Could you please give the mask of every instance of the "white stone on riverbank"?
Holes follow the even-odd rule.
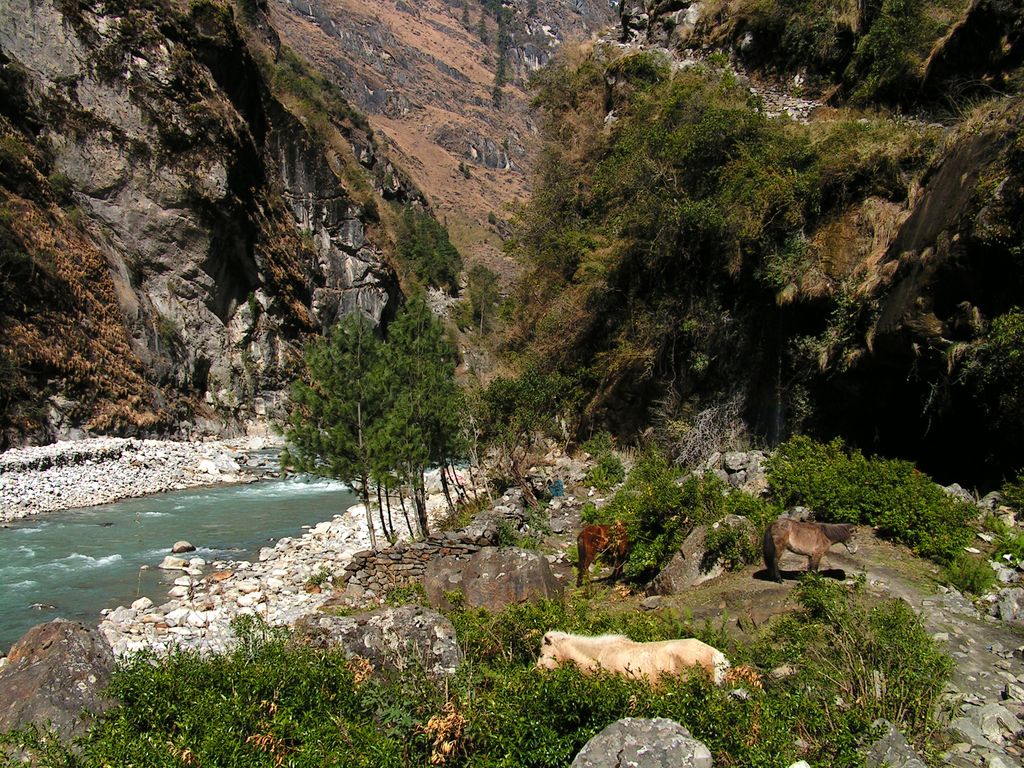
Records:
[[[365,511],[360,503],[332,519],[312,526],[300,537],[281,538],[274,546],[261,548],[258,561],[216,561],[209,564],[212,570],[204,576],[175,578],[166,603],[133,609],[118,608],[107,612],[99,627],[118,657],[144,648],[161,655],[175,647],[195,650],[205,653],[223,653],[233,646],[236,639],[229,623],[239,615],[257,615],[273,626],[290,626],[300,617],[315,611],[331,597],[330,588],[317,593],[306,591],[307,582],[319,579],[324,569],[332,575],[340,576],[355,553],[370,548]],[[428,514],[434,524],[446,514],[446,503],[442,494],[428,497]]]
[[[182,442],[112,438],[97,438],[22,449],[13,449],[0,454],[0,521],[5,522],[40,513],[110,503],[118,500],[202,485],[251,481],[255,476],[241,472],[236,456],[241,453],[258,450],[268,446],[266,439],[262,438],[207,442]]]

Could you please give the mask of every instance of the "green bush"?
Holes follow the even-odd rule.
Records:
[[[799,673],[782,682],[775,695],[803,691],[804,706],[816,715],[807,718],[813,741],[835,732],[839,742],[869,731],[875,719],[884,718],[896,724],[919,749],[935,730],[938,700],[953,669],[953,662],[931,639],[921,619],[904,600],[875,601],[863,592],[863,579],[851,588],[816,574],[806,574],[794,592],[802,608],[800,614],[777,621],[753,649],[754,660],[760,665],[795,664]]]
[[[1013,481],[1009,481],[1004,484],[1000,491],[1003,503],[1011,507],[1018,512],[1024,512],[1024,472],[1020,472]]]
[[[462,257],[450,241],[447,229],[428,213],[406,206],[399,226],[397,250],[399,258],[408,270],[425,285],[444,289],[454,296],[458,291],[459,274],[462,268]]]
[[[423,584],[418,581],[392,588],[387,593],[384,599],[385,605],[396,607],[407,605],[418,605],[427,606],[429,603]]]
[[[607,491],[624,480],[626,475],[625,468],[621,460],[614,452],[614,445],[610,435],[606,433],[600,433],[584,443],[581,447],[592,456],[594,463],[585,476],[584,482],[603,492]]]
[[[732,525],[722,522],[708,530],[705,539],[705,554],[703,558],[702,570],[708,571],[717,562],[728,571],[741,570],[744,566],[757,562],[761,556],[760,539],[752,537],[750,527],[742,525]]]
[[[772,492],[777,500],[785,506],[800,504],[812,508],[819,520],[874,525],[879,534],[905,544],[921,555],[947,564],[958,555],[974,536],[971,522],[977,511],[972,505],[950,497],[926,475],[916,470],[909,462],[876,457],[866,458],[858,450],[848,450],[839,439],[823,445],[801,435],[784,443],[767,461],[767,474]]]
[[[961,554],[946,566],[943,572],[943,580],[963,592],[978,595],[984,594],[995,584],[996,576],[994,571],[985,559],[981,559],[965,554]]]
[[[686,535],[697,525],[711,526],[729,514],[747,517],[759,533],[766,524],[777,517],[781,510],[775,503],[729,488],[713,474],[691,474],[682,480],[682,471],[657,452],[650,451],[642,455],[622,486],[602,509],[585,505],[581,515],[584,522],[609,524],[617,520],[625,521],[629,533],[630,549],[623,573],[628,582],[643,583],[656,575],[678,549]],[[734,566],[756,560],[750,547],[743,545],[738,534],[724,526],[722,530],[712,533],[712,542]]]
[[[716,764],[754,768],[806,759],[817,765],[851,766],[861,764],[860,745],[870,736],[873,717],[887,717],[920,746],[932,731],[936,699],[950,673],[950,659],[940,654],[911,609],[899,600],[873,604],[858,590],[809,575],[795,591],[803,609],[776,621],[751,649],[729,644],[721,628],[688,626],[668,617],[642,613],[611,613],[581,601],[514,605],[497,614],[460,607],[449,614],[467,659],[444,687],[431,682],[415,664],[395,677],[365,677],[366,669],[338,652],[312,650],[289,640],[255,619],[237,627],[243,641],[232,654],[206,658],[179,652],[162,661],[141,656],[120,665],[110,692],[121,704],[102,718],[74,752],[50,737],[29,731],[0,736],[0,744],[27,747],[42,766],[268,766],[405,766],[443,763],[455,766],[566,766],[589,738],[620,717],[668,717],[681,723],[710,748]],[[571,665],[548,672],[533,669],[543,633],[552,628],[587,633],[620,632],[639,641],[695,636],[725,651],[734,664],[751,657],[762,671],[787,661],[799,670],[792,678],[748,687],[745,699],[729,695],[734,685],[717,687],[703,674],[667,679],[658,687],[608,674],[584,676]],[[434,747],[441,734],[454,746],[445,759]]]
[[[647,452],[639,459],[622,487],[601,511],[604,521],[622,520],[626,523],[630,542],[630,550],[623,572],[628,581],[642,582],[655,575],[678,547],[688,529],[689,521],[686,515],[687,496],[677,483],[681,472],[659,453]]]

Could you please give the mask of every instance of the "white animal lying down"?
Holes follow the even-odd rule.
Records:
[[[634,641],[622,635],[584,636],[549,630],[544,636],[537,667],[541,669],[553,669],[560,664],[573,662],[585,673],[601,670],[622,674],[631,678],[645,677],[656,684],[662,675],[680,675],[697,665],[707,670],[716,684],[721,683],[731,664],[723,653],[699,640],[692,638],[643,643]]]

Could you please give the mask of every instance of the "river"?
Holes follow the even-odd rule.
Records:
[[[176,540],[187,539],[199,549],[183,557],[201,557],[207,560],[253,560],[260,549],[283,537],[301,535],[303,527],[327,520],[358,501],[342,483],[294,478],[285,480],[263,480],[254,484],[195,488],[99,506],[41,515],[8,524],[0,533],[0,649],[5,650],[31,626],[59,616],[97,624],[102,609],[129,604],[141,595],[159,603],[167,601],[166,591],[177,572],[166,574],[156,568]]]

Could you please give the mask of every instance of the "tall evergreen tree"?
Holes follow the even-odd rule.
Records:
[[[412,484],[418,520],[423,531],[427,533],[424,474],[428,466],[437,466],[442,470],[452,458],[464,453],[460,441],[462,397],[453,377],[457,359],[456,350],[445,334],[440,323],[430,310],[423,296],[417,293],[406,303],[390,327],[386,358],[389,373],[398,384],[400,395],[395,398],[387,421],[389,431],[393,436],[388,440]]]
[[[388,406],[383,396],[387,391],[386,370],[382,365],[382,346],[368,320],[358,312],[344,318],[328,336],[311,343],[306,350],[307,380],[296,381],[292,390],[292,409],[286,434],[288,444],[283,463],[301,471],[341,480],[352,486],[365,506],[371,545],[377,547],[377,538],[370,505],[370,491],[374,460],[371,448],[375,443],[374,432],[379,426]]]

